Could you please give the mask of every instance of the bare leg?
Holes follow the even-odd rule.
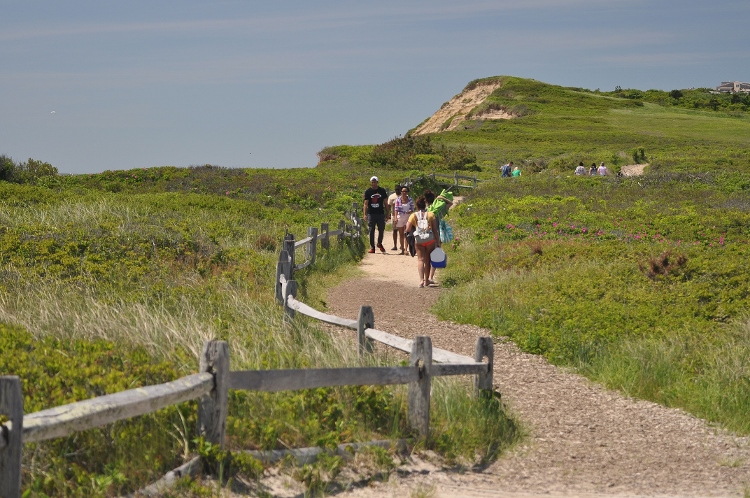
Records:
[[[400,241],[400,248],[402,252],[405,250],[405,226],[398,228],[399,237]]]
[[[430,253],[435,249],[436,245],[433,243],[424,249],[423,272],[424,277],[423,278],[424,285],[427,286],[429,283],[431,271],[435,270],[431,266]]]
[[[420,280],[420,287],[425,287],[425,269],[424,262],[425,260],[429,261],[428,259],[429,257],[426,252],[426,248],[422,246],[417,245],[416,247],[418,259],[417,267]]]

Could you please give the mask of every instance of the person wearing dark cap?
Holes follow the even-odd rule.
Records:
[[[384,188],[379,186],[379,181],[377,176],[372,176],[370,180],[371,186],[364,192],[363,218],[367,220],[369,229],[369,236],[370,248],[369,253],[375,253],[375,229],[378,229],[377,247],[382,253],[386,252],[382,244],[384,236],[385,226],[385,221],[389,214],[389,209],[387,203],[387,194]]]

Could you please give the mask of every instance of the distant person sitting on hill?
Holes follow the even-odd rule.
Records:
[[[586,174],[586,169],[582,162],[581,161],[577,167],[576,167],[575,171],[575,175],[581,176]]]
[[[502,167],[501,172],[501,177],[511,177],[511,171],[513,166],[513,162],[511,160],[510,162]]]
[[[515,177],[520,177],[521,175],[521,170],[517,167],[515,167],[512,172],[512,176]]]
[[[607,176],[608,172],[607,167],[606,167],[604,162],[601,162],[601,163],[597,171],[599,176]]]
[[[591,176],[595,176],[597,173],[597,167],[595,163],[592,163],[592,164],[589,171],[589,175]]]

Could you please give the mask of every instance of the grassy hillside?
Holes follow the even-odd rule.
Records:
[[[360,361],[350,348],[332,341],[322,329],[302,319],[286,329],[271,295],[279,241],[287,230],[299,234],[322,221],[335,222],[362,194],[374,173],[387,188],[405,177],[437,171],[471,171],[488,181],[448,216],[458,237],[447,247],[451,264],[438,277],[448,289],[435,308],[441,317],[488,327],[558,364],[567,365],[626,393],[682,408],[748,434],[750,335],[750,279],[745,265],[750,237],[750,128],[746,103],[731,96],[713,96],[702,89],[671,92],[624,90],[609,93],[561,87],[518,78],[497,77],[503,84],[484,105],[513,112],[518,118],[499,121],[472,119],[456,131],[423,137],[402,137],[380,145],[324,147],[318,168],[302,170],[230,170],[208,166],[184,169],[165,167],[60,177],[51,165],[34,160],[18,165],[0,155],[0,372],[22,376],[27,412],[132,386],[166,381],[196,370],[199,346],[206,337],[229,340],[233,369],[352,365]],[[156,415],[26,448],[24,486],[32,495],[105,496],[124,493],[176,466],[188,455],[201,452],[227,472],[258,473],[258,462],[217,453],[194,438],[195,406],[187,404]],[[228,431],[231,450],[292,447],[405,436],[403,392],[397,389],[328,389],[274,395],[232,394]],[[440,394],[467,416],[458,422],[437,411],[435,448],[450,458],[468,455],[490,460],[518,434],[498,405],[471,404],[453,384]],[[353,243],[324,256],[316,266],[298,274],[305,302],[324,310],[324,288],[345,277],[362,255],[362,246]],[[636,160],[650,163],[645,176],[628,179],[572,176],[574,164],[606,161],[613,169]],[[295,474],[317,491],[343,463],[334,459]],[[500,180],[497,167],[511,159],[524,168],[522,178]],[[475,436],[491,428],[495,443],[481,448]],[[393,463],[386,454],[374,458],[386,472]],[[435,186],[419,181],[412,192]]]
[[[466,89],[489,81],[503,83],[457,130],[418,137],[433,147],[462,148],[475,155],[480,177],[488,180],[448,217],[458,237],[448,248],[451,264],[441,278],[450,291],[437,303],[436,312],[443,318],[480,325],[512,338],[524,350],[546,356],[551,362],[570,366],[625,393],[684,409],[741,433],[749,433],[750,386],[746,366],[750,357],[750,275],[745,264],[750,233],[750,98],[740,95],[713,95],[706,89],[665,92],[633,90],[602,92],[563,87],[512,77],[497,77],[471,82]],[[645,176],[632,178],[573,176],[577,162],[606,162],[614,172],[623,164],[649,162]],[[406,150],[382,168],[418,168],[420,157]],[[498,166],[512,159],[524,169],[521,179],[499,179]],[[517,117],[509,120],[480,120],[482,109],[500,109]],[[390,141],[406,149],[407,140]],[[431,169],[449,169],[436,162]]]
[[[544,355],[556,364],[573,366],[594,379],[632,395],[680,407],[732,429],[749,434],[750,385],[745,366],[750,356],[747,316],[750,309],[750,275],[746,267],[750,214],[750,122],[746,105],[731,96],[714,96],[704,90],[684,91],[678,100],[666,92],[617,91],[607,94],[503,77],[503,84],[485,103],[521,116],[511,120],[467,122],[465,129],[431,136],[432,140],[450,146],[464,146],[475,153],[488,181],[449,216],[458,236],[450,250],[451,268],[445,271],[444,283],[453,289],[442,297],[435,310],[444,318],[481,325],[510,337],[526,351]],[[574,164],[604,161],[616,167],[631,162],[642,148],[650,165],[645,176],[634,178],[574,177]],[[525,165],[523,178],[499,179],[494,166],[509,160]]]
[[[544,170],[571,171],[580,160],[587,164],[604,161],[613,167],[633,163],[633,153],[642,149],[653,170],[672,171],[703,171],[730,168],[747,168],[750,164],[750,105],[732,104],[730,95],[711,95],[706,91],[685,91],[685,101],[698,92],[691,102],[699,102],[724,99],[716,111],[702,104],[687,109],[676,104],[668,92],[592,92],[587,90],[561,87],[531,80],[511,77],[498,77],[479,81],[495,80],[503,83],[474,114],[486,108],[503,109],[519,117],[508,120],[468,120],[460,130],[432,135],[432,140],[453,147],[464,146],[477,155],[477,164],[487,171],[493,171],[498,166],[512,159],[530,173]]]
[[[286,231],[302,236],[308,228],[327,221],[335,226],[369,183],[369,173],[343,170],[231,170],[207,166],[187,169],[155,168],[70,176],[41,175],[32,184],[0,181],[0,374],[21,376],[26,413],[125,389],[165,382],[197,371],[199,354],[204,339],[228,340],[233,370],[378,365],[380,358],[359,359],[354,344],[335,342],[317,323],[301,318],[285,326],[273,292],[278,249]],[[229,453],[221,453],[196,437],[196,403],[185,403],[148,416],[25,447],[23,487],[32,496],[118,496],[155,480],[194,454],[203,454],[209,467],[226,478],[239,473],[250,479],[263,470],[260,463],[237,452],[241,450],[334,446],[342,442],[407,437],[404,388],[348,387],[277,393],[231,392],[227,436]],[[497,401],[471,401],[450,382],[436,383],[435,395],[441,406],[471,414],[459,423],[436,409],[433,440],[427,443],[450,459],[492,459],[518,435]],[[361,240],[319,251],[317,264],[295,274],[303,301],[325,310],[325,287],[347,276],[364,252]],[[343,460],[334,457],[294,473],[316,493],[341,470]],[[392,455],[382,452],[373,456],[380,471],[393,467]],[[206,496],[210,489],[181,490],[180,496]],[[477,437],[491,433],[491,445]]]

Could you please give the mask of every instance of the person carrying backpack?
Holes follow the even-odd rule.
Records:
[[[431,212],[427,211],[427,202],[424,196],[420,196],[416,202],[416,211],[410,215],[406,228],[407,233],[412,230],[418,258],[418,265],[417,265],[420,282],[419,287],[422,288],[429,286],[429,279],[431,263],[430,260],[430,255],[435,248],[440,246],[440,242],[439,229],[436,216]]]

